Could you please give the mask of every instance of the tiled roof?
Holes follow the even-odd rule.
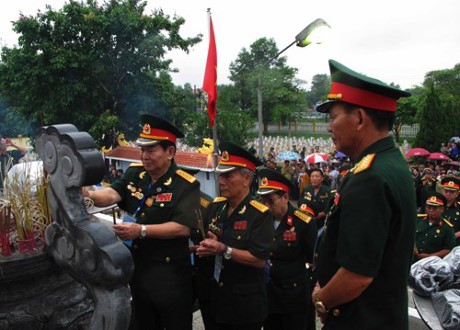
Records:
[[[178,165],[185,166],[193,169],[208,170],[212,170],[213,166],[212,155],[210,155],[192,152],[177,151],[175,156],[175,160]],[[136,147],[121,147],[119,146],[105,154],[105,158],[123,161],[134,162],[140,162],[140,148]]]

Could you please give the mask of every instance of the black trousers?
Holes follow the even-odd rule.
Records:
[[[135,324],[130,329],[147,329],[188,330],[192,330],[192,271],[191,266],[188,260],[179,261],[167,263],[165,262],[143,262],[135,259],[135,270],[133,278],[130,284],[133,298]]]

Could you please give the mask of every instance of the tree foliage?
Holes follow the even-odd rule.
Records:
[[[431,151],[437,151],[441,143],[447,142],[451,137],[459,135],[460,115],[460,96],[458,92],[460,88],[460,64],[457,64],[453,69],[449,69],[427,72],[423,86],[423,93],[420,98],[420,112],[417,118],[420,124],[420,130],[415,141],[415,145],[426,148]]]
[[[266,135],[268,124],[274,121],[280,115],[275,115],[275,112],[280,112],[279,108],[283,108],[283,114],[287,111],[295,112],[300,104],[305,104],[305,102],[300,102],[299,94],[301,94],[300,81],[294,78],[298,69],[287,66],[285,57],[276,57],[279,51],[273,39],[261,38],[251,44],[249,50],[243,48],[238,55],[237,59],[230,64],[230,80],[234,83],[235,89],[231,102],[244,111],[249,112],[254,119],[257,118],[258,108],[257,89],[261,88],[263,109],[262,107],[264,131]],[[284,115],[283,117],[292,117],[292,115]]]
[[[94,0],[87,0],[86,3],[71,0],[59,10],[54,10],[50,7],[34,16],[21,16],[13,24],[13,30],[19,34],[18,46],[13,48],[2,48],[0,68],[0,93],[8,103],[8,107],[36,125],[46,125],[67,122],[75,124],[79,129],[92,132],[96,138],[108,133],[107,129],[127,131],[128,135],[133,128],[137,131],[139,114],[145,112],[154,113],[171,120],[171,107],[177,99],[169,73],[175,69],[171,67],[171,60],[166,58],[167,50],[180,49],[187,52],[189,47],[200,41],[201,35],[191,38],[182,38],[178,33],[185,20],[179,16],[171,18],[160,10],[155,10],[150,16],[144,13],[146,3],[138,0],[111,0],[100,5]]]

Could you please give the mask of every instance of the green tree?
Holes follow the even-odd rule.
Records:
[[[234,96],[236,92],[235,86],[231,85],[218,85],[218,105],[216,118],[218,139],[220,141],[231,141],[242,146],[246,145],[249,140],[256,135],[251,131],[254,129],[254,121],[248,112],[242,110],[232,102]],[[188,133],[185,140],[188,145],[197,147],[203,145],[203,138],[213,138],[212,129],[209,125],[209,119],[207,111],[207,103],[203,94],[198,90],[196,100],[200,108],[193,112],[189,112],[186,125]]]
[[[415,146],[424,148],[432,152],[439,150],[441,143],[448,141],[452,134],[453,130],[455,130],[455,126],[452,122],[452,113],[448,107],[442,103],[440,95],[437,89],[433,85],[426,88],[426,90],[420,115],[420,129],[415,140]]]
[[[314,107],[318,101],[321,101],[326,99],[330,89],[331,80],[329,75],[325,74],[317,74],[312,77],[311,87],[307,94],[307,99],[309,108],[314,108]]]
[[[230,80],[233,82],[236,89],[232,102],[244,111],[249,111],[253,119],[257,118],[258,107],[257,98],[257,90],[259,86],[262,90],[263,104],[263,115],[264,135],[268,130],[268,124],[273,122],[275,109],[277,107],[283,106],[283,112],[289,111],[294,112],[299,104],[299,98],[298,94],[301,93],[300,81],[295,78],[298,69],[287,66],[285,57],[274,58],[279,52],[276,44],[273,39],[260,38],[250,45],[250,50],[243,48],[235,61],[230,64]]]
[[[73,123],[81,130],[91,131],[96,139],[108,134],[107,127],[114,125],[111,131],[126,130],[129,136],[133,129],[137,131],[139,114],[148,111],[171,120],[172,116],[170,110],[177,98],[169,73],[174,70],[171,60],[166,58],[167,50],[180,49],[187,52],[190,47],[201,40],[201,35],[191,38],[181,38],[179,31],[185,20],[179,16],[171,18],[160,10],[155,10],[150,16],[144,13],[146,3],[138,0],[110,0],[99,6],[95,0],[83,2],[71,0],[60,9],[56,11],[47,6],[47,11],[33,16],[22,16],[12,24],[14,31],[19,34],[18,47],[2,49],[0,68],[0,94],[7,100],[8,108],[37,125],[44,125],[67,122]]]

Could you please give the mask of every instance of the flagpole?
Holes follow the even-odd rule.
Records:
[[[213,170],[214,176],[215,190],[216,196],[220,196],[220,191],[218,181],[218,175],[216,171],[216,169],[218,162],[218,152],[219,148],[217,130],[217,112],[216,110],[216,115],[214,119],[214,125],[212,126],[213,144],[213,149],[212,153],[213,157]],[[208,18],[208,31],[210,31],[211,26],[210,21],[211,23],[211,8],[207,8]]]

